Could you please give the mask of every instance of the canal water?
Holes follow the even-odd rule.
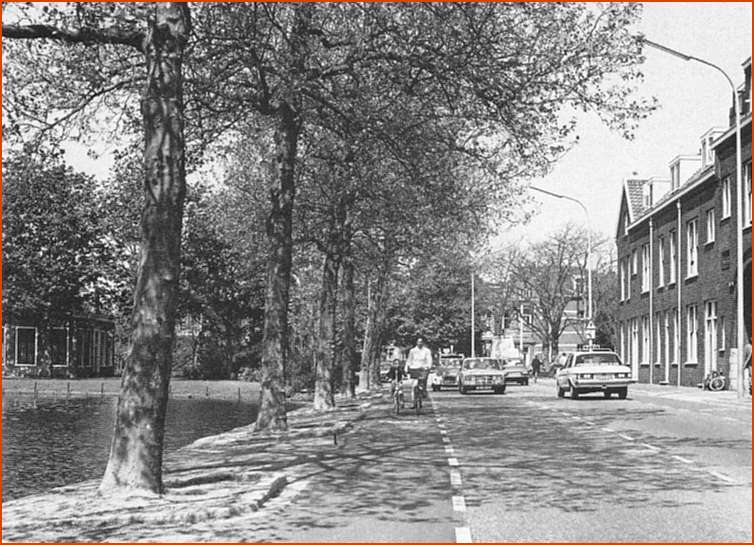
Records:
[[[2,501],[45,491],[51,488],[99,477],[103,474],[107,462],[117,400],[114,396],[79,398],[39,398],[35,403],[32,397],[18,394],[3,397],[2,416]],[[188,444],[201,437],[216,434],[253,422],[257,412],[257,405],[227,401],[203,399],[171,399],[168,405],[165,442],[167,452]]]

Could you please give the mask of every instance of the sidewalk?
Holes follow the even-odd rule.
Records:
[[[727,405],[740,408],[747,407],[751,407],[751,396],[746,395],[743,399],[738,400],[736,390],[726,390],[719,392],[714,392],[695,387],[688,387],[684,386],[678,387],[674,385],[663,385],[640,383],[636,383],[630,386],[630,392],[653,397],[672,399],[689,402],[708,405]]]
[[[258,510],[270,499],[278,495],[324,452],[336,451],[343,442],[342,436],[373,409],[387,404],[381,394],[361,395],[354,400],[340,400],[340,407],[325,413],[317,413],[307,407],[288,413],[289,429],[286,433],[254,432],[252,424],[222,434],[203,438],[167,456],[164,467],[164,479],[167,491],[163,496],[99,497],[96,492],[99,481],[89,481],[52,490],[48,493],[21,498],[3,503],[2,541],[46,542],[117,541],[211,541],[213,525],[234,526],[246,516]]]

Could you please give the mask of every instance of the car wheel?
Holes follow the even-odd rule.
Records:
[[[612,393],[609,391],[605,391],[604,393],[604,397],[607,399],[611,398]]]
[[[464,387],[459,385],[459,387],[458,389],[460,394],[465,394],[467,393],[467,389]]]
[[[575,387],[571,386],[571,399],[575,400],[579,398],[579,393],[577,389]]]
[[[523,381],[523,385],[526,386],[528,386],[529,382],[529,380],[527,379]]]
[[[557,391],[557,397],[562,398],[565,396],[565,390],[558,385],[556,385]]]
[[[506,388],[504,387],[500,388],[495,388],[493,391],[494,394],[504,394]]]
[[[619,399],[626,399],[627,397],[627,387],[625,387],[620,390],[619,389],[618,395]]]

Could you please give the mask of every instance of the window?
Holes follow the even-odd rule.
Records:
[[[722,220],[731,216],[731,180],[729,176],[722,180],[721,187],[722,217],[721,215]]]
[[[619,263],[619,272],[620,296],[620,301],[624,301],[626,298],[625,272],[625,262],[622,258]]]
[[[655,316],[655,326],[654,351],[653,356],[656,364],[660,362],[660,354],[662,354],[662,314],[656,311]]]
[[[679,363],[681,358],[680,353],[680,328],[679,309],[675,308],[672,312],[673,343],[673,363]]]
[[[744,166],[743,174],[744,176],[744,190],[745,194],[743,216],[744,221],[743,226],[750,226],[752,221],[752,195],[751,174],[752,168],[751,161]]]
[[[638,320],[635,318],[631,320],[631,344],[630,348],[631,362],[632,366],[638,365],[639,359],[639,349],[638,326]]]
[[[632,250],[631,259],[631,272],[632,276],[633,276],[637,275],[638,271],[638,257],[637,250],[633,249],[635,250]]]
[[[624,214],[623,219],[623,232],[624,236],[628,236],[629,219],[628,214]]]
[[[665,267],[664,263],[665,255],[665,239],[661,236],[658,240],[658,287],[664,286],[665,278]]]
[[[687,278],[695,277],[698,273],[698,223],[696,219],[687,222]]]
[[[671,340],[670,333],[670,312],[665,311],[664,316],[664,361],[667,367],[671,360],[670,344]]]
[[[697,305],[691,305],[687,307],[687,337],[686,335],[687,352],[686,363],[697,363],[698,358],[697,349],[698,332],[697,331]]]
[[[35,327],[22,327],[20,326],[16,328],[16,335],[15,344],[16,350],[15,365],[31,366],[36,364],[37,340],[37,332]]]
[[[671,231],[670,236],[670,252],[669,275],[669,284],[675,283],[677,274],[677,239],[675,231]]]
[[[627,288],[627,300],[629,300],[631,296],[631,278],[630,274],[626,274]],[[626,257],[626,269],[627,273],[630,273],[630,259]]]
[[[56,327],[51,329],[50,336],[50,356],[52,365],[59,366],[63,366],[67,364],[67,328]]]
[[[706,242],[707,244],[711,243],[715,241],[715,209],[713,208],[706,211]]]
[[[678,164],[671,166],[671,191],[677,189],[680,185],[680,164],[676,163]]]
[[[642,316],[642,342],[641,363],[650,363],[649,351],[650,353],[650,337],[649,316]]]
[[[642,274],[641,278],[642,292],[647,292],[650,288],[650,257],[649,244],[647,243],[642,245]]]

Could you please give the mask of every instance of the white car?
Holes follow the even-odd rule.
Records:
[[[567,356],[564,367],[556,373],[556,389],[558,397],[563,397],[568,390],[572,399],[576,399],[582,394],[594,392],[602,392],[605,398],[609,398],[615,392],[620,399],[626,399],[629,385],[633,382],[630,367],[624,365],[617,354],[611,351],[594,349],[593,350],[573,352]]]
[[[465,394],[471,391],[491,390],[495,394],[503,394],[506,388],[505,379],[505,373],[502,369],[502,362],[500,359],[485,357],[478,358],[467,358],[463,360],[458,381],[458,389],[461,394]]]

